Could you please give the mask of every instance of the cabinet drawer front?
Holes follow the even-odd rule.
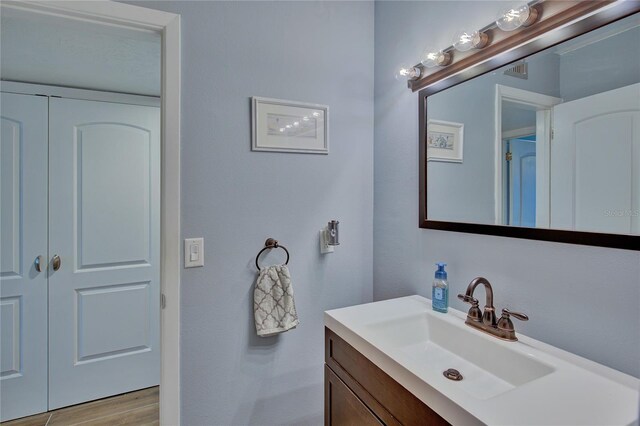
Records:
[[[359,426],[379,426],[384,425],[364,403],[335,375],[330,368],[325,365],[325,426],[344,426],[348,425]]]
[[[325,362],[354,392],[365,403],[387,424],[400,424],[408,426],[441,425],[449,425],[446,421],[435,412],[355,349],[329,329],[325,327]]]

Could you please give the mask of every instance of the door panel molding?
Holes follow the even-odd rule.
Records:
[[[3,335],[1,352],[2,358],[1,363],[0,378],[5,379],[14,378],[22,376],[22,361],[21,363],[24,334],[22,332],[22,326],[21,322],[22,312],[22,296],[14,296],[0,298],[0,314],[2,331]],[[6,346],[9,341],[10,345]]]
[[[12,202],[8,207],[6,201],[2,203],[0,216],[2,241],[2,258],[0,266],[0,276],[21,278],[22,274],[22,212],[22,196],[21,192],[23,169],[22,153],[23,145],[23,135],[21,121],[2,116],[1,153],[0,157],[2,174],[1,191],[5,201],[8,194]]]
[[[151,281],[145,281],[94,287],[83,289],[76,289],[76,344],[77,351],[75,365],[147,352],[152,350],[151,324],[152,296],[150,287]],[[104,335],[117,336],[117,340],[110,342],[104,339]],[[118,312],[117,318],[112,316],[112,312]]]
[[[74,130],[75,186],[75,212],[77,219],[76,270],[139,265],[150,265],[151,258],[152,196],[152,169],[151,164],[154,160],[151,147],[152,135],[149,129],[127,123],[96,122],[76,125]],[[113,209],[124,205],[127,209]],[[116,186],[118,191],[109,191]]]

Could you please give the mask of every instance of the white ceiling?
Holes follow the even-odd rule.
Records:
[[[43,14],[2,6],[0,10],[0,75],[3,80],[9,80],[117,92],[160,96],[161,49],[161,36],[157,33],[142,31]]]

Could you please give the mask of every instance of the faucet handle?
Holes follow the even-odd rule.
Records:
[[[522,321],[528,321],[528,316],[524,314],[516,312],[512,312],[507,309],[502,309],[502,314],[501,318],[497,321],[497,328],[506,332],[512,335],[515,340],[518,340],[515,337],[515,329],[513,323],[510,318],[511,316]]]
[[[527,315],[522,313],[514,312],[511,311],[505,308],[503,309],[502,310],[502,315],[507,317],[512,316],[517,319],[523,321],[528,321],[529,319]]]
[[[461,300],[466,303],[470,303],[473,306],[478,306],[479,303],[477,299],[473,298],[473,297],[468,295],[458,294],[457,298],[458,297]]]
[[[464,302],[472,304],[468,312],[467,316],[468,320],[472,321],[477,322],[481,321],[482,316],[482,312],[479,307],[479,303],[477,299],[473,298],[472,296],[459,294],[458,298]]]

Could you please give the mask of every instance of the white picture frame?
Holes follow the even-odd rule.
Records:
[[[428,120],[427,127],[427,137],[425,142],[427,145],[427,161],[436,161],[462,163],[463,159],[464,125],[465,124],[438,120]]]
[[[329,107],[324,105],[260,97],[252,97],[252,151],[264,151],[298,153],[329,154],[329,127],[328,123]]]

